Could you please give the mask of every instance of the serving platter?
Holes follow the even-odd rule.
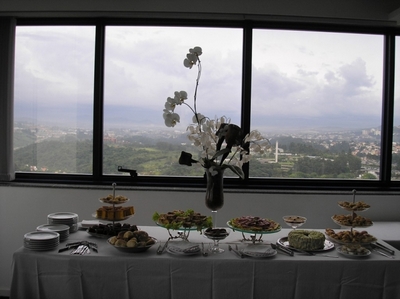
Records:
[[[281,231],[281,227],[279,225],[279,228],[275,230],[254,230],[238,228],[232,225],[230,220],[227,223],[228,227],[235,231],[242,232],[242,233],[257,234],[271,234],[276,233],[280,231]]]
[[[95,218],[100,220],[109,221],[123,221],[128,219],[132,217],[133,215],[134,217],[134,214],[122,217],[123,218],[114,219],[106,218],[102,218],[98,217],[96,212],[95,212],[91,215]]]
[[[179,238],[184,240],[188,240],[189,236],[191,231],[197,231],[199,230],[197,226],[188,227],[170,228],[164,225],[159,223],[160,222],[155,222],[157,226],[159,226],[166,229],[170,237],[170,239],[175,239]],[[171,230],[176,231],[176,235],[172,235]]]
[[[349,253],[346,249],[345,251],[346,246],[342,245],[342,246],[337,247],[337,252],[343,256],[347,257],[348,258],[358,259],[359,258],[365,258],[371,255],[371,251],[365,248],[363,248],[363,252],[361,253],[355,254]]]
[[[119,205],[124,204],[130,201],[130,199],[128,198],[125,200],[120,200],[122,201],[115,200],[104,198],[99,198],[99,201],[103,203],[108,204]]]
[[[325,240],[324,244],[324,248],[319,249],[315,250],[308,250],[306,251],[313,252],[322,252],[331,250],[336,247],[335,246],[334,243],[328,240]],[[287,248],[294,250],[296,250],[297,249],[289,245],[288,237],[283,237],[279,239],[278,239],[277,243]]]
[[[262,237],[266,234],[272,234],[281,231],[281,226],[279,225],[278,229],[272,230],[254,230],[239,228],[235,226],[232,225],[231,220],[227,222],[228,227],[232,229],[233,231],[237,231],[242,233],[242,242],[246,241],[250,241],[254,244],[257,242],[263,242]],[[245,234],[250,234],[250,238],[247,238]],[[258,237],[256,236],[259,235]]]
[[[347,211],[354,212],[360,212],[368,210],[371,207],[362,202],[352,202],[354,203],[346,202],[340,202],[338,203],[339,207]],[[353,206],[350,206],[351,205]]]
[[[372,240],[369,242],[359,242],[361,241],[348,242],[342,241],[338,239],[333,238],[328,235],[325,237],[330,241],[334,243],[335,243],[343,245],[355,244],[364,245],[368,245],[374,242],[376,242],[377,239],[376,238]]]
[[[122,252],[131,253],[138,253],[146,251],[157,243],[157,239],[150,237],[151,238],[154,240],[154,243],[146,246],[136,247],[124,247],[116,246],[110,243],[110,239],[112,238],[107,239],[107,243],[111,246],[118,250]]]
[[[332,216],[331,218],[334,223],[342,227],[355,227],[364,228],[369,227],[373,225],[372,221],[371,224],[367,225],[347,225],[343,224],[339,221],[337,221],[334,217],[336,216]]]

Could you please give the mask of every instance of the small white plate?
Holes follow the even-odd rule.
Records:
[[[197,244],[194,244],[183,247],[173,245],[169,245],[166,250],[170,253],[172,254],[179,255],[186,255],[184,256],[191,255],[195,255],[201,253],[200,246],[196,245]]]
[[[365,249],[366,253],[364,254],[352,254],[342,250],[342,247],[344,246],[340,246],[337,248],[337,252],[342,255],[348,258],[358,259],[359,258],[364,258],[368,257],[371,253],[371,251],[367,249]]]

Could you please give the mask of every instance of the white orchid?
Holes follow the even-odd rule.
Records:
[[[189,141],[199,149],[199,161],[192,159],[192,155],[186,152],[182,152],[179,160],[180,164],[191,166],[194,163],[199,163],[205,168],[209,169],[212,175],[216,175],[218,168],[228,168],[242,178],[245,178],[242,169],[243,164],[249,162],[251,156],[250,152],[261,154],[269,147],[269,141],[264,138],[259,132],[255,130],[244,136],[243,132],[240,127],[230,123],[229,119],[225,117],[221,117],[216,119],[210,119],[202,114],[197,112],[197,91],[201,73],[201,62],[199,58],[202,53],[201,47],[195,47],[190,49],[184,60],[184,66],[190,69],[196,64],[198,68],[198,72],[193,99],[193,107],[185,102],[188,98],[187,91],[175,91],[174,97],[168,97],[164,107],[164,111],[163,116],[167,127],[174,127],[180,120],[180,116],[174,112],[177,105],[186,105],[193,113],[192,124],[187,127]],[[225,148],[221,148],[223,143],[225,143]]]
[[[191,69],[199,60],[198,56],[199,57],[202,53],[202,51],[201,47],[194,47],[193,49],[189,49],[189,52],[184,60],[184,66]]]
[[[175,113],[171,113],[171,112],[165,109],[164,112],[163,116],[165,123],[167,127],[173,127],[180,121],[180,117],[179,115]]]

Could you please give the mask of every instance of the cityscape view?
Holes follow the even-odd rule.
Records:
[[[310,130],[290,134],[286,133],[271,135],[267,135],[271,144],[270,152],[264,155],[255,157],[250,163],[250,177],[257,177],[356,179],[377,179],[379,175],[381,131],[378,127],[359,130],[337,131]],[[137,170],[139,175],[181,175],[200,176],[204,173],[200,169],[187,167],[177,164],[181,150],[196,152],[188,142],[185,132],[165,128],[131,129],[123,128],[104,131],[104,153],[103,164],[104,174],[124,175],[118,171],[118,166]],[[14,136],[14,158],[16,171],[23,172],[76,173],[90,174],[92,165],[92,130],[40,125],[24,122],[16,122]],[[392,179],[400,179],[400,126],[396,126],[394,131]]]

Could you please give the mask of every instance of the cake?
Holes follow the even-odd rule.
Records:
[[[292,230],[288,235],[288,237],[289,245],[297,249],[309,251],[314,250],[323,249],[324,247],[325,239],[325,235],[322,233],[317,231],[299,230]]]

